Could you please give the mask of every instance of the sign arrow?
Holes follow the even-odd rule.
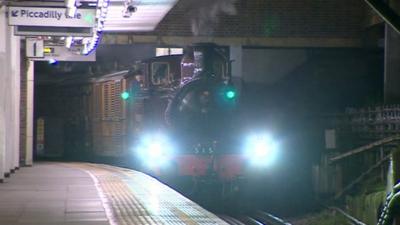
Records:
[[[18,12],[20,11],[16,10],[12,10],[11,13],[12,17],[18,17]]]

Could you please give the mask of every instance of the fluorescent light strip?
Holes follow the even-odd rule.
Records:
[[[65,41],[65,47],[67,48],[71,48],[73,41],[73,37],[70,36],[66,38]]]

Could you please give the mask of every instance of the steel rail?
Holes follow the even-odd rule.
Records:
[[[245,225],[245,224],[238,220],[232,217],[225,215],[217,215],[226,222],[232,225]]]
[[[280,218],[277,217],[269,213],[261,211],[257,211],[259,212],[256,212],[255,218],[262,221],[262,222],[266,222],[267,224],[276,225],[291,225],[290,223],[286,222]]]
[[[249,216],[246,216],[240,219],[240,221],[241,221],[247,225],[266,225],[256,219]]]
[[[351,223],[351,224],[356,225],[368,225],[366,224],[354,217],[347,213],[343,210],[337,207],[328,207],[328,209],[333,210],[334,210],[340,213],[348,219]]]

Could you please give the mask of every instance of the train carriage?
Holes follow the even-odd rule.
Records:
[[[167,98],[172,87],[171,83],[176,81],[177,77],[180,73],[180,67],[179,67],[181,56],[177,56],[157,57],[137,63],[130,70],[126,70],[101,76],[90,80],[89,84],[92,90],[91,97],[90,117],[92,126],[93,152],[94,156],[109,157],[123,157],[131,152],[131,147],[144,127],[151,127],[163,125],[163,118],[162,116],[168,102]]]

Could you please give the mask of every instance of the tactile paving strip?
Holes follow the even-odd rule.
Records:
[[[105,165],[73,163],[73,165],[88,172],[94,176],[98,183],[105,197],[107,206],[110,210],[113,218],[111,219],[114,224],[120,225],[143,224],[149,225],[158,224],[166,224],[175,225],[186,224],[193,225],[228,224],[216,216],[201,207],[155,179],[139,172]]]

